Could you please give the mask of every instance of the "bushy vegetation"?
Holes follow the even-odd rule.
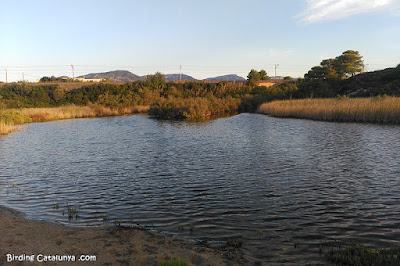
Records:
[[[400,96],[400,64],[395,68],[390,68],[378,71],[363,73],[364,65],[362,58],[358,51],[347,50],[341,55],[333,59],[327,59],[322,61],[320,65],[312,68],[308,73],[304,75],[304,79],[298,79],[298,92],[292,96],[298,98],[331,98],[340,95],[346,95],[350,97],[373,97],[382,94],[386,94],[392,96]]]
[[[254,111],[263,102],[275,99],[281,99],[287,96],[289,90],[296,91],[295,84],[284,84],[278,87],[269,88],[263,87],[252,87],[242,82],[207,82],[197,81],[181,83],[177,82],[165,82],[163,74],[157,73],[153,75],[149,75],[146,80],[123,84],[100,83],[87,85],[80,88],[67,91],[56,84],[46,85],[18,84],[2,85],[0,92],[1,102],[5,108],[39,108],[58,107],[68,105],[87,106],[94,105],[120,110],[140,106],[150,106],[150,114],[157,117],[169,119],[185,119],[206,117],[218,114],[227,114],[235,112]]]
[[[253,69],[252,68],[247,77],[248,79],[248,84],[252,86],[255,86],[257,83],[258,82],[262,80],[268,80],[270,79],[267,74],[267,72],[263,69],[259,71]]]
[[[40,82],[71,82],[76,81],[76,80],[69,78],[64,78],[52,76],[51,77],[45,76],[40,79]]]
[[[170,97],[166,98],[162,98],[154,103],[149,110],[149,114],[153,116],[162,118],[171,119],[186,119],[201,118],[214,115],[230,113],[237,111],[238,107],[240,103],[240,99],[234,98],[230,96],[223,98],[218,98],[214,96],[210,96],[206,97],[191,97],[186,99],[182,98]]]
[[[1,131],[5,134],[12,131],[13,125],[33,121],[44,121],[71,118],[127,114],[141,112],[148,112],[151,116],[167,119],[193,119],[240,112],[254,112],[262,102],[286,98],[298,89],[294,84],[285,84],[268,88],[251,86],[243,82],[229,82],[225,81],[213,82],[194,81],[190,82],[165,82],[163,74],[157,73],[147,77],[146,81],[140,81],[122,84],[104,83],[88,84],[72,90],[67,90],[57,84],[32,84],[26,83],[2,84],[0,91],[0,123],[2,127]]]
[[[374,97],[379,95],[386,94],[392,96],[400,96],[400,63],[397,67],[393,68],[388,68],[383,70],[363,73],[350,78],[338,86],[337,94],[342,95],[347,95],[351,97]]]
[[[67,89],[62,85],[67,83],[51,84],[34,84],[24,83],[2,84],[0,91],[0,124],[4,132],[9,132],[12,125],[31,121],[53,120],[62,118],[83,117],[107,115],[127,114],[137,112],[148,112],[151,116],[167,119],[193,119],[240,112],[255,112],[262,103],[277,100],[309,98],[334,98],[338,95],[353,97],[360,97],[377,96],[385,93],[390,96],[400,96],[400,65],[395,68],[355,75],[363,70],[362,56],[356,51],[349,50],[334,59],[323,60],[319,66],[314,67],[301,79],[296,82],[290,81],[290,77],[285,78],[286,82],[269,87],[257,86],[258,81],[268,79],[267,73],[263,70],[259,71],[252,69],[249,73],[247,82],[229,82],[225,81],[215,82],[196,81],[184,82],[165,82],[165,76],[158,72],[153,75],[148,75],[145,81],[138,81],[124,84],[108,83],[85,84],[76,88]],[[367,121],[384,123],[394,121],[392,114],[397,112],[397,107],[389,110],[384,108],[373,109],[374,104],[368,100],[361,109],[370,109],[369,114],[362,114],[357,111],[357,119],[349,117],[350,111],[334,111],[336,116],[332,116],[332,111],[328,105],[323,120],[344,121]],[[21,108],[59,108],[64,106],[69,106],[70,111],[35,111],[28,115],[28,119],[23,118],[20,112]],[[266,105],[259,109],[271,114],[271,110],[265,111]],[[54,81],[54,78],[46,78],[42,81]],[[388,112],[386,117],[381,116],[382,112]],[[82,114],[75,114],[77,107]],[[290,116],[299,116],[293,111]],[[313,112],[313,119],[318,119]],[[15,111],[4,111],[10,109]]]

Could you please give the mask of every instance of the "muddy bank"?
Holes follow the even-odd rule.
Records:
[[[61,264],[65,265],[69,264],[78,265],[157,265],[162,261],[166,261],[173,258],[179,258],[193,265],[232,265],[237,263],[223,245],[211,248],[205,244],[182,240],[141,229],[112,226],[89,228],[74,228],[48,222],[25,219],[25,214],[0,206],[0,265],[20,265],[19,259],[24,261],[23,265],[33,265],[38,264],[38,260],[50,260],[63,261],[59,263],[50,262],[45,265]],[[11,263],[7,263],[7,258],[15,260]],[[34,263],[29,262],[33,257]],[[71,261],[70,263],[64,261]]]

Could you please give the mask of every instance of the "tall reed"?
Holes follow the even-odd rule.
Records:
[[[9,125],[5,123],[0,121],[0,135],[5,135],[17,130],[18,130],[18,126],[13,125]]]
[[[145,112],[150,108],[147,106],[140,106],[117,108],[113,109],[108,107],[98,105],[80,106],[70,105],[66,106],[51,108],[24,108],[19,110],[22,114],[27,116],[31,118],[33,122],[47,121],[64,119],[106,116],[120,115]]]
[[[136,106],[115,108],[115,109],[98,105],[78,106],[71,105],[67,106],[50,108],[33,108],[11,109],[4,109],[0,110],[0,134],[3,135],[8,134],[20,128],[20,127],[15,125],[26,123],[33,122],[51,121],[55,120],[75,118],[81,118],[107,116],[120,115],[148,112],[149,106]]]
[[[293,100],[275,101],[262,104],[257,112],[277,117],[303,118],[307,119],[327,121],[350,122],[363,122],[372,123],[395,124],[400,124],[400,98],[396,97],[377,96],[372,98],[354,98],[340,97],[333,99],[305,99]]]

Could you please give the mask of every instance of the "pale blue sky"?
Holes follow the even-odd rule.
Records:
[[[0,0],[0,81],[5,81],[5,68],[8,68],[8,81],[21,80],[24,72],[25,78],[32,81],[45,75],[72,75],[71,64],[75,64],[75,76],[96,72],[101,72],[119,69],[128,70],[141,76],[159,71],[166,74],[179,72],[179,65],[182,65],[182,72],[199,79],[231,73],[245,77],[251,68],[265,69],[270,76],[274,76],[274,64],[278,64],[277,75],[285,76],[302,77],[311,67],[319,64],[323,59],[336,57],[346,50],[357,50],[363,55],[367,71],[395,66],[400,63],[400,0],[260,0],[246,1],[230,0],[194,1],[179,1],[67,0]]]

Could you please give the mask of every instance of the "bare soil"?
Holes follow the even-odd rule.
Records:
[[[178,258],[187,262],[192,265],[232,265],[237,263],[224,246],[210,248],[204,244],[175,238],[146,230],[135,228],[127,228],[114,226],[75,228],[53,223],[26,219],[24,214],[11,209],[0,206],[0,265],[37,265],[36,256],[40,254],[47,255],[73,255],[77,258],[75,262],[50,262],[45,265],[121,265],[157,265],[161,262],[174,258]],[[7,254],[12,254],[16,256],[24,255],[36,255],[34,264],[28,261],[22,262],[15,261],[11,263],[7,263]],[[96,261],[86,262],[78,261],[81,255],[96,255]]]

